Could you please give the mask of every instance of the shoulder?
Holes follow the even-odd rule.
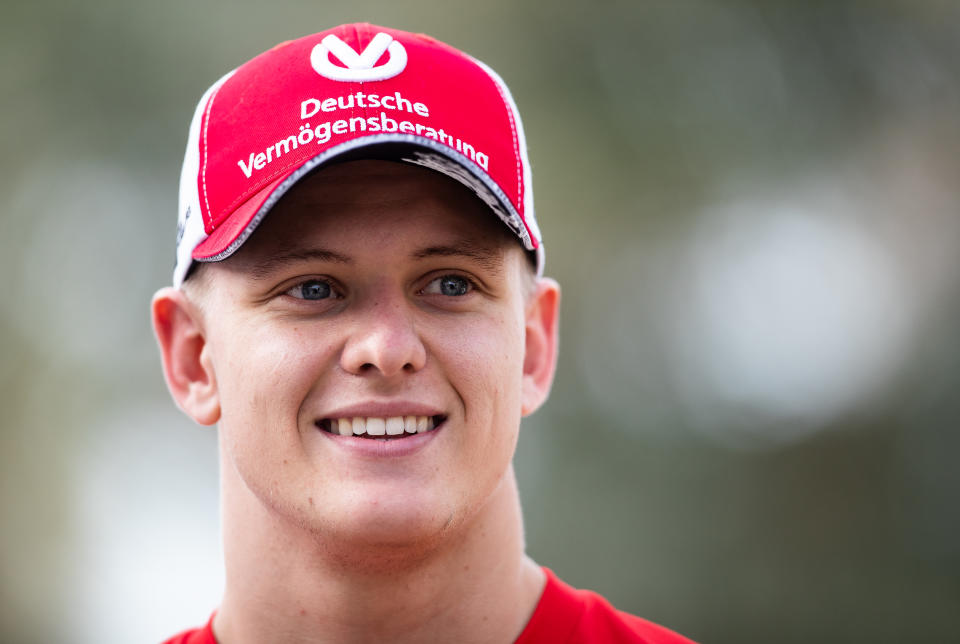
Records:
[[[212,628],[213,616],[210,619],[204,627],[187,630],[180,633],[162,642],[162,644],[217,644]]]
[[[591,591],[574,589],[559,579],[549,570],[544,568],[547,578],[545,589],[531,619],[516,644],[538,644],[542,642],[576,644],[608,643],[639,644],[694,644],[690,640],[666,628],[639,617],[617,610],[605,598]]]

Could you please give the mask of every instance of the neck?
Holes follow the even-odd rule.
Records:
[[[213,623],[220,644],[276,641],[309,643],[364,641],[418,642],[431,641],[480,642],[514,642],[531,616],[545,581],[542,572],[524,553],[522,520],[516,483],[512,467],[505,474],[494,494],[472,519],[428,544],[392,545],[371,553],[365,548],[361,558],[340,540],[326,539],[271,513],[241,482],[228,462],[221,462],[226,581],[224,600]]]

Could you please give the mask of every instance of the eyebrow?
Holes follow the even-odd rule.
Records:
[[[419,250],[412,255],[416,258],[421,259],[433,257],[446,257],[457,256],[470,258],[475,261],[485,269],[492,272],[500,273],[503,266],[503,253],[501,248],[491,248],[473,243],[469,240],[461,240],[452,244],[430,246]]]
[[[319,248],[282,251],[257,262],[249,270],[249,274],[256,280],[266,280],[277,271],[293,264],[314,261],[351,265],[354,263],[353,259],[331,250]],[[450,244],[434,245],[417,250],[411,256],[417,259],[424,259],[432,257],[468,257],[487,270],[498,275],[502,270],[503,262],[503,254],[501,250],[479,245],[469,240],[460,240]]]
[[[329,250],[317,248],[313,249],[292,250],[275,254],[258,262],[250,268],[249,273],[255,279],[261,280],[269,278],[273,273],[289,265],[304,262],[314,261],[329,262],[348,265],[353,263],[353,259]]]

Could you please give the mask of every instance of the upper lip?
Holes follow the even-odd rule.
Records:
[[[415,402],[401,401],[394,400],[381,402],[364,402],[341,407],[325,413],[321,418],[343,418],[366,417],[383,418],[413,416],[436,416],[445,415],[442,409],[433,405]]]

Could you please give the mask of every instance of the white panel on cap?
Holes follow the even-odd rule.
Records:
[[[205,109],[211,97],[233,74],[237,70],[233,70],[221,78],[208,89],[201,98],[196,108],[190,125],[184,161],[180,178],[178,222],[177,235],[176,260],[173,276],[173,286],[179,289],[192,263],[192,253],[196,246],[207,238],[199,201],[198,182],[199,168],[199,143]]]
[[[542,275],[545,257],[542,240],[542,235],[536,219],[534,206],[532,176],[526,145],[526,139],[520,114],[510,91],[503,79],[489,66],[477,59],[473,59],[494,81],[499,87],[512,113],[517,133],[519,151],[522,164],[522,178],[524,186],[523,203],[523,210],[526,224],[534,238],[538,241],[537,256],[537,262],[538,274]]]

